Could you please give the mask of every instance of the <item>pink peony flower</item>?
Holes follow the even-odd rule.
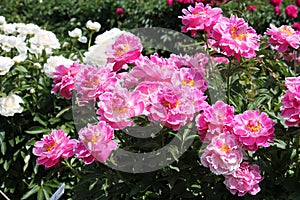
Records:
[[[76,148],[75,146],[74,152],[77,158],[82,159],[82,161],[86,164],[90,164],[94,162],[95,160],[95,159],[84,145],[84,144],[81,140],[79,143],[78,141]]]
[[[268,40],[270,44],[272,44],[274,49],[280,52],[285,52],[287,51],[289,47],[296,49],[299,47],[300,39],[300,34],[294,30],[291,26],[283,25],[282,26],[278,28],[271,24],[270,27],[271,28],[268,28],[265,34],[265,35],[270,36],[269,40]]]
[[[190,68],[180,68],[179,71],[177,71],[173,74],[172,79],[171,81],[173,85],[179,85],[191,87],[199,90],[204,93],[206,90],[208,86],[208,84],[204,77],[201,73],[194,69]]]
[[[298,8],[294,5],[288,5],[285,9],[285,13],[288,18],[297,18],[298,14]]]
[[[221,15],[222,11],[220,8],[212,8],[208,5],[204,6],[203,3],[197,3],[196,2],[195,7],[189,6],[188,9],[183,9],[182,11],[184,15],[185,16],[179,16],[182,20],[184,27],[182,28],[182,32],[186,32],[191,31],[193,36],[194,35],[195,35],[197,31],[204,30],[208,32],[210,31],[212,27],[216,22]]]
[[[124,14],[124,9],[122,7],[118,7],[116,10],[116,12],[115,12],[117,16],[119,16],[123,14]]]
[[[246,10],[249,11],[253,11],[257,10],[257,7],[255,6],[248,6]]]
[[[172,128],[174,130],[178,130],[181,126],[186,124],[191,121],[194,117],[194,113],[200,110],[205,99],[206,98],[201,91],[197,90],[187,87],[175,86],[169,83],[161,83],[158,88],[157,92],[155,96],[153,95],[150,100],[151,104],[148,109],[149,114],[148,117],[150,121],[157,121],[161,122],[164,126]]]
[[[278,15],[282,14],[281,13],[281,10],[279,6],[275,6],[274,8],[274,12]]]
[[[242,149],[242,145],[236,140],[234,136],[229,133],[223,133],[213,138],[210,144],[205,148],[204,152],[201,156],[201,162],[205,167],[209,167],[212,172],[218,175],[223,174],[223,175],[228,174],[229,174],[233,171],[238,169],[243,159],[244,153]]]
[[[300,31],[300,23],[296,22],[295,21],[292,27],[294,30]]]
[[[171,6],[172,6],[174,2],[172,1],[174,0],[166,0],[166,3]]]
[[[234,195],[238,192],[238,196],[243,196],[247,193],[252,194],[250,195],[255,195],[261,190],[258,184],[260,182],[264,179],[263,178],[260,174],[259,166],[255,165],[250,166],[247,162],[245,162],[241,164],[240,168],[239,168],[232,173],[230,174],[224,175],[225,178],[224,183],[230,192]]]
[[[288,89],[284,95],[282,99],[281,115],[283,116],[285,120],[285,124],[288,126],[293,126],[300,125],[300,77],[287,77],[285,80],[285,85]]]
[[[114,132],[113,128],[103,121],[99,121],[98,125],[93,125],[89,124],[85,127],[81,129],[80,130],[78,134],[79,134],[79,141],[83,143],[85,147],[96,160],[100,162],[105,162],[108,158],[110,155],[112,150],[116,149],[116,148],[118,144],[114,141],[113,140],[114,136]]]
[[[108,57],[107,61],[110,62],[115,62],[113,69],[116,72],[120,70],[124,64],[129,63],[131,63],[136,59],[140,57],[142,49],[143,48],[140,42],[140,39],[132,34],[128,33],[124,34],[122,34],[115,42],[112,46],[110,46],[106,52],[106,53]]]
[[[65,130],[54,130],[48,135],[44,136],[42,140],[41,141],[37,141],[34,145],[33,152],[34,155],[38,156],[37,161],[38,165],[43,165],[47,168],[54,166],[59,162],[61,158],[68,158],[74,155],[73,149],[74,149],[77,143],[77,140],[73,139],[69,139],[66,135],[64,131]]]
[[[270,0],[270,5],[271,3],[274,7],[277,6],[281,5],[282,1],[283,0]]]
[[[198,133],[201,137],[201,140],[205,142],[209,142],[216,136],[224,132],[227,132],[232,130],[234,115],[234,109],[233,107],[228,105],[221,101],[218,101],[214,104],[204,109],[203,112],[198,115],[195,120],[196,120],[196,125],[198,129]]]
[[[244,145],[245,149],[252,151],[256,151],[260,146],[266,147],[270,146],[268,142],[273,142],[273,138],[275,137],[274,132],[274,128],[275,122],[271,119],[263,112],[261,113],[257,110],[248,110],[241,114],[235,116],[234,121],[233,133],[240,142]]]
[[[212,36],[216,41],[213,46],[221,49],[224,54],[228,56],[235,56],[239,61],[241,56],[249,59],[255,57],[256,55],[255,51],[259,49],[259,44],[258,39],[259,41],[260,36],[258,36],[254,29],[247,24],[243,19],[232,15],[230,18],[224,18],[226,17],[219,18],[219,20],[213,28]]]
[[[98,97],[103,93],[107,91],[113,91],[118,80],[115,72],[111,72],[110,69],[106,68],[97,67],[91,66],[86,66],[81,69],[81,71],[77,74],[76,78],[76,82],[75,87],[78,94],[81,94],[81,100],[90,100],[94,99]]]
[[[75,78],[77,74],[83,66],[76,62],[69,67],[67,67],[63,65],[57,66],[54,73],[52,74],[54,78],[53,80],[54,84],[54,86],[51,91],[51,93],[57,93],[64,98],[69,99],[72,97],[72,92],[75,87],[76,78]]]
[[[99,119],[107,122],[112,128],[117,129],[122,129],[128,126],[132,126],[133,122],[131,118],[140,115],[144,112],[144,102],[140,99],[140,95],[139,91],[134,92],[130,92],[125,88],[120,87],[116,87],[116,89],[112,92],[106,92],[99,97],[98,107],[97,114],[99,115]]]

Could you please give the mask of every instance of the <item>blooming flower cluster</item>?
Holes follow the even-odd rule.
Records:
[[[225,179],[224,183],[234,195],[237,191],[239,196],[243,196],[247,193],[254,195],[261,190],[258,184],[262,179],[257,165],[250,166],[247,162],[243,162],[245,159],[245,151],[255,151],[260,147],[269,147],[269,142],[273,142],[274,134],[274,127],[275,123],[264,113],[261,113],[257,110],[249,110],[235,116],[233,107],[228,105],[221,101],[217,101],[216,103],[206,108],[196,118],[196,123],[198,128],[198,132],[203,142],[208,142],[208,146],[204,150],[204,152],[201,156],[201,162],[205,167],[209,167],[212,172],[218,175],[223,175]]]
[[[281,115],[283,116],[285,120],[285,124],[288,126],[293,126],[300,125],[300,98],[300,78],[299,76],[297,77],[287,77],[285,80],[285,85],[287,88],[287,90],[282,99]]]
[[[212,8],[208,5],[204,5],[203,3],[196,3],[195,7],[189,6],[188,10],[183,9],[184,16],[180,16],[184,25],[182,29],[183,32],[191,31],[192,35],[196,35],[197,31],[205,31],[212,47],[216,48],[217,51],[219,51],[227,56],[235,56],[239,61],[241,56],[248,59],[256,56],[256,52],[259,48],[259,41],[260,37],[253,28],[248,25],[244,20],[233,15],[229,18],[222,16],[222,11],[218,8]]]

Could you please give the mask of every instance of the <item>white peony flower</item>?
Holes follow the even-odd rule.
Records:
[[[12,94],[6,97],[0,98],[0,115],[6,116],[12,116],[16,113],[21,113],[23,111],[23,107],[19,104],[25,102],[22,99],[22,98],[15,94]]]
[[[60,48],[60,44],[59,41],[54,33],[50,31],[44,30],[40,30],[36,33],[35,33],[33,37],[29,39],[29,42],[33,45],[38,46],[36,47],[41,47],[44,49],[58,49]]]
[[[4,16],[0,16],[0,25],[6,24],[6,20]]]
[[[115,41],[121,34],[126,33],[117,28],[114,28],[110,30],[105,32],[102,34],[97,36],[95,40],[95,45],[91,46],[88,51],[89,52],[84,53],[84,56],[83,61],[88,64],[105,66],[104,65],[107,63],[107,56],[105,53],[107,49],[110,45],[113,45]]]
[[[14,64],[14,62],[11,58],[7,57],[0,56],[0,75],[5,75],[10,69]]]
[[[86,26],[88,29],[98,32],[99,31],[101,27],[100,23],[96,22],[92,22],[90,19],[88,22],[87,20]]]
[[[17,31],[20,35],[24,35],[24,36],[28,35],[32,35],[36,33],[40,30],[42,29],[37,25],[31,23],[27,24],[22,23],[18,23],[16,26]]]
[[[69,36],[73,38],[78,38],[82,36],[82,30],[78,28],[73,29],[75,30],[69,31],[68,32]]]
[[[11,23],[6,23],[2,25],[2,30],[3,30],[5,34],[14,34],[16,31],[16,25]]]
[[[60,65],[69,66],[73,64],[75,62],[71,60],[64,57],[65,56],[59,55],[61,56],[52,56],[48,58],[46,63],[44,65],[44,70],[45,74],[49,77],[53,77],[52,74],[55,70],[56,67]]]

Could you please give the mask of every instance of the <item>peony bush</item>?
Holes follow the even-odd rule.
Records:
[[[264,6],[276,11],[273,15],[284,15],[285,22],[266,23],[262,31],[247,19],[262,7],[260,3],[233,1],[163,1],[171,9],[180,8],[177,14],[178,31],[192,38],[195,43],[182,46],[197,49],[193,54],[182,54],[147,48],[148,41],[127,29],[113,26],[107,29],[101,23],[87,19],[83,27],[78,26],[66,31],[62,39],[53,32],[32,23],[9,23],[4,16],[0,16],[0,50],[0,140],[1,144],[0,195],[6,198],[29,199],[49,199],[62,184],[66,185],[62,199],[192,199],[196,198],[203,199],[299,199],[300,144],[298,103],[299,69],[299,56],[298,52],[300,32],[295,27],[298,2],[270,1]],[[171,164],[143,173],[134,173],[136,163],[122,163],[129,166],[133,164],[131,173],[110,166],[120,167],[119,159],[130,160],[122,151],[129,151],[140,155],[158,150],[173,142],[174,137],[178,139],[185,153],[178,157],[179,147],[169,146],[170,157],[165,158],[175,160]],[[130,10],[118,6],[116,17],[121,22]],[[129,131],[136,127],[142,127],[150,131],[150,137],[143,139],[143,133]],[[156,124],[159,130],[152,130],[150,124]],[[238,13],[235,9],[245,9],[245,13]],[[255,5],[257,9],[249,11],[248,7]],[[155,163],[144,163],[145,169]],[[166,33],[160,40],[169,40]],[[278,11],[285,6],[285,14]]]

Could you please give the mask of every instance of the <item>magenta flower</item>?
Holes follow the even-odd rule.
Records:
[[[253,11],[257,10],[257,7],[255,6],[248,6],[246,10],[249,11]]]
[[[118,7],[116,10],[116,12],[115,12],[117,16],[119,16],[123,14],[124,14],[124,9],[122,7]]]
[[[174,0],[166,0],[166,3],[171,6],[172,6],[174,2],[172,1]]]
[[[281,13],[281,10],[279,6],[275,6],[274,8],[274,12],[278,15],[282,14]]]
[[[242,56],[248,59],[256,56],[255,51],[259,49],[259,44],[258,39],[259,41],[260,36],[258,36],[254,29],[247,24],[243,19],[232,15],[230,18],[221,17],[213,28],[212,36],[216,41],[213,46],[221,49],[224,54],[228,56],[235,56],[239,61],[241,56]]]
[[[111,72],[110,69],[106,68],[90,66],[86,66],[81,69],[81,71],[77,74],[76,78],[76,82],[75,86],[77,93],[81,95],[81,100],[90,100],[95,99],[101,95],[103,93],[107,91],[113,91],[118,80],[115,72]]]
[[[52,74],[54,78],[53,80],[54,84],[54,86],[51,91],[51,93],[57,93],[64,98],[69,99],[72,97],[72,92],[75,87],[76,78],[75,78],[77,74],[83,66],[76,62],[69,67],[67,67],[63,65],[57,66],[54,73]]]
[[[295,4],[299,7],[300,7],[300,0],[295,0]]]
[[[300,31],[300,23],[296,22],[294,22],[292,28],[297,31]]]
[[[191,31],[192,35],[195,35],[197,31],[206,30],[208,33],[221,15],[222,11],[220,8],[212,8],[208,5],[204,6],[203,3],[197,3],[196,2],[195,7],[189,6],[188,9],[183,9],[182,11],[184,15],[185,16],[180,16],[178,17],[182,19],[182,23],[184,26],[181,31],[186,32]]]
[[[244,145],[245,149],[252,151],[256,151],[260,146],[266,147],[270,146],[268,142],[273,142],[273,138],[275,137],[274,132],[274,128],[275,122],[271,119],[263,112],[261,113],[257,110],[248,110],[241,114],[235,116],[234,121],[233,133],[240,142]]]
[[[247,162],[243,162],[239,168],[230,174],[224,175],[225,178],[224,183],[230,192],[234,195],[238,192],[238,196],[243,196],[247,193],[252,194],[250,195],[255,195],[261,190],[258,184],[260,182],[264,179],[263,178],[260,174],[259,166],[255,165],[250,166]]]
[[[282,1],[283,0],[270,0],[270,4],[274,6],[274,7],[277,6],[281,5]]]
[[[112,128],[117,129],[122,129],[128,126],[132,126],[133,122],[131,118],[140,115],[144,112],[144,104],[141,98],[140,100],[140,95],[139,91],[135,92],[130,92],[125,88],[120,87],[116,87],[116,89],[112,92],[106,92],[99,97],[98,107],[97,114],[99,115],[99,119],[107,122]]]
[[[224,132],[230,131],[232,130],[234,115],[234,109],[233,107],[228,105],[221,101],[217,101],[216,103],[211,106],[209,106],[203,110],[203,112],[198,115],[195,120],[196,120],[196,125],[198,129],[198,133],[201,137],[201,140],[205,142],[209,142],[216,136]]]
[[[265,34],[265,35],[270,36],[269,40],[268,40],[271,45],[272,43],[273,48],[278,51],[281,52],[285,52],[287,51],[289,47],[296,49],[299,47],[300,39],[300,34],[294,30],[291,26],[283,25],[282,26],[278,28],[271,24],[270,27],[271,28],[268,28]]]
[[[115,42],[106,52],[106,53],[108,57],[108,62],[115,62],[113,69],[116,72],[120,70],[124,64],[128,63],[132,63],[135,60],[140,57],[142,49],[143,48],[140,42],[140,39],[132,34],[128,33],[124,34],[122,34]]]
[[[54,166],[59,162],[61,158],[68,158],[74,155],[73,149],[74,149],[77,143],[77,140],[73,139],[69,139],[66,135],[64,131],[65,130],[54,130],[48,135],[44,136],[42,140],[41,141],[37,141],[34,145],[33,152],[34,155],[38,156],[37,161],[38,165],[43,165],[47,168]]]
[[[201,162],[205,167],[209,167],[212,172],[218,175],[223,174],[229,174],[233,171],[238,169],[243,159],[244,153],[242,149],[242,145],[236,140],[234,136],[229,133],[223,133],[213,138],[210,144],[205,148],[204,152],[201,156]]]
[[[285,80],[285,85],[288,89],[284,95],[282,99],[281,115],[283,116],[285,120],[285,124],[288,126],[293,126],[300,125],[300,77],[287,77]]]
[[[86,164],[90,164],[94,162],[95,160],[95,159],[84,145],[82,141],[80,141],[79,143],[78,141],[76,148],[75,146],[74,152],[77,158],[82,159],[82,161]]]
[[[83,143],[85,147],[96,160],[100,162],[105,162],[108,158],[110,155],[112,150],[116,149],[118,144],[113,140],[114,136],[114,132],[113,128],[103,121],[99,121],[98,125],[93,125],[89,124],[85,127],[81,129],[80,130],[78,134],[79,134],[79,141]]]
[[[298,14],[298,8],[294,5],[288,5],[285,9],[285,13],[288,18],[297,18]]]

